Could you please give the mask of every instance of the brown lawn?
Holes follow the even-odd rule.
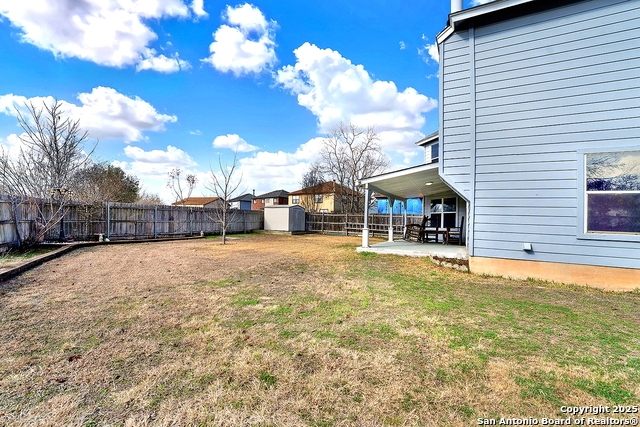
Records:
[[[225,247],[216,239],[106,246],[81,249],[32,270],[0,286],[0,426],[42,426],[375,426],[379,425],[452,426],[477,425],[477,418],[524,417],[567,417],[560,410],[561,405],[637,405],[640,394],[640,319],[638,294],[609,294],[584,288],[474,276],[438,267],[423,259],[355,254],[359,238],[312,235],[300,236],[255,235],[231,239]]]

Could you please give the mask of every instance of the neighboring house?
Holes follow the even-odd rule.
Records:
[[[223,205],[223,200],[217,197],[190,197],[185,199],[172,203],[172,206],[185,206],[189,207],[210,208],[221,208]]]
[[[471,272],[524,278],[533,277],[549,280],[631,290],[640,286],[640,66],[637,41],[640,37],[640,1],[605,0],[574,1],[502,0],[465,10],[453,11],[447,27],[436,37],[440,55],[439,152],[439,179],[466,201],[467,246]],[[375,176],[362,182],[379,193],[382,186],[393,197],[392,185]],[[410,172],[404,176],[410,180],[420,176]],[[400,197],[407,192],[396,190]]]
[[[247,210],[251,210],[253,195],[249,193],[230,199],[230,209]]]
[[[341,213],[350,208],[352,202],[356,204],[362,199],[362,196],[356,192],[335,182],[331,181],[302,189],[289,193],[289,204],[302,206],[307,212]]]
[[[265,206],[280,205],[288,205],[288,192],[284,190],[277,190],[257,196],[252,196],[251,206],[251,210],[263,210]]]

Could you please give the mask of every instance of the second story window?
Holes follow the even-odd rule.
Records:
[[[298,204],[300,201],[300,196],[298,195],[294,195],[296,196],[292,196],[292,203],[294,204]]]
[[[431,154],[431,163],[433,163],[438,162],[439,158],[439,143],[434,143],[436,144],[432,144],[430,148]]]
[[[315,203],[322,203],[323,201],[323,195],[321,194],[316,194],[315,193],[314,198]]]

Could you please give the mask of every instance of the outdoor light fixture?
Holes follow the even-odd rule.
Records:
[[[429,186],[433,184],[433,182],[426,182],[425,185]]]

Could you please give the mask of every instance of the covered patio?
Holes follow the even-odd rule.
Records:
[[[423,213],[428,217],[435,218],[444,227],[459,224],[463,218],[469,218],[466,214],[467,206],[466,201],[457,195],[440,177],[438,171],[438,163],[435,162],[379,175],[361,180],[360,184],[365,190],[365,206],[369,206],[372,192],[381,194],[389,198],[390,207],[397,199],[406,205],[407,199],[419,197],[423,199]],[[368,217],[365,213],[364,227],[362,235],[362,246],[357,248],[357,252],[367,252],[402,255],[418,257],[437,257],[468,260],[468,252],[465,245],[447,245],[440,243],[429,243],[413,242],[402,240],[394,240],[393,229],[389,226],[388,241],[371,245],[369,243],[369,230]],[[389,224],[393,223],[393,212],[391,208],[389,213],[390,219]],[[449,206],[448,211],[442,205]],[[404,224],[406,223],[406,214]]]

